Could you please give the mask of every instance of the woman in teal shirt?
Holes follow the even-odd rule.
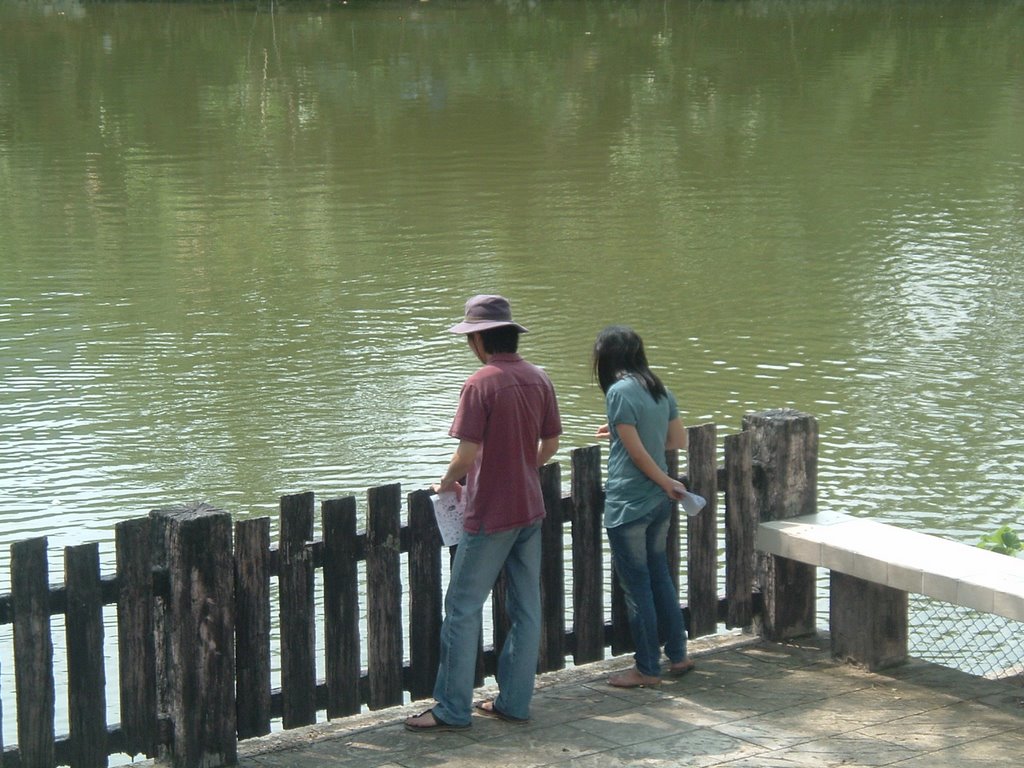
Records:
[[[687,488],[667,473],[665,450],[686,448],[688,435],[679,418],[676,399],[649,367],[641,338],[626,326],[610,326],[599,333],[593,351],[593,371],[606,397],[607,424],[598,429],[598,436],[610,438],[604,517],[615,569],[624,591],[631,632],[636,649],[634,668],[610,677],[609,684],[618,687],[655,686],[662,681],[660,629],[669,663],[668,674],[681,675],[693,669],[693,663],[687,656],[685,628],[677,592],[669,572],[666,547],[674,500],[680,499]]]

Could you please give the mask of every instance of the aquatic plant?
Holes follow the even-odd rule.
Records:
[[[1001,554],[1013,556],[1021,556],[1024,552],[1024,544],[1014,530],[1012,530],[1009,524],[1004,524],[995,531],[982,537],[977,546]]]

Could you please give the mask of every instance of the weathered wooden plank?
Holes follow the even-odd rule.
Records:
[[[369,707],[373,710],[400,704],[403,700],[402,671],[402,625],[401,606],[402,594],[400,548],[401,508],[400,484],[393,484],[369,489],[368,504],[366,561],[367,581],[367,611]]]
[[[610,603],[611,615],[610,642],[612,655],[620,655],[635,651],[635,646],[629,621],[628,610],[625,597],[625,593],[613,561],[611,568],[611,598]]]
[[[137,518],[117,523],[115,527],[116,570],[118,587],[117,619],[121,724],[127,754],[155,757],[158,749],[157,664],[154,615],[155,603],[153,584],[153,526],[150,518]]]
[[[565,668],[565,552],[563,519],[561,509],[561,476],[559,463],[550,463],[540,469],[540,481],[546,512],[541,531],[542,542],[541,587],[542,623],[539,668],[542,672]]]
[[[680,587],[680,577],[682,561],[681,556],[681,541],[682,537],[680,521],[680,509],[678,503],[674,503],[669,528],[667,533],[666,552],[669,570],[674,585],[678,594],[682,594]],[[672,450],[665,453],[667,469],[667,474],[674,478],[679,478],[679,450]]]
[[[724,445],[727,485],[725,491],[726,513],[725,527],[727,627],[745,627],[751,625],[753,618],[752,595],[755,583],[755,572],[754,543],[757,520],[753,486],[753,476],[751,458],[752,434],[748,431],[725,437]]]
[[[14,643],[18,744],[22,765],[46,768],[54,765],[54,704],[53,651],[50,620],[47,548],[47,538],[41,537],[11,544],[11,578],[14,615],[13,637]]]
[[[361,704],[360,687],[361,668],[359,618],[357,531],[357,511],[355,497],[325,500],[321,509],[324,549],[324,599],[325,651],[328,719],[359,713]]]
[[[268,516],[236,521],[234,566],[235,584],[235,624],[237,695],[237,718],[238,736],[242,739],[268,734],[271,727],[271,670],[270,523]]]
[[[817,422],[812,416],[790,409],[777,409],[746,415],[743,419],[744,429],[752,432],[752,461],[763,470],[754,474],[754,485],[759,521],[766,522],[816,513],[818,434]],[[778,641],[815,633],[816,627],[816,567],[772,555],[759,559],[758,568],[764,599],[764,634],[767,639]]]
[[[601,454],[599,445],[572,450],[571,494],[573,502],[572,536],[573,560],[573,609],[575,642],[574,659],[576,664],[600,660],[604,658],[604,616],[602,595],[603,589],[603,561],[602,536],[603,492],[601,482]]]
[[[688,587],[688,604],[690,619],[689,633],[692,638],[717,632],[718,609],[717,474],[717,431],[714,423],[688,427],[688,443],[687,474],[691,491],[706,498],[707,505],[697,516],[687,517]]]
[[[103,604],[98,545],[91,543],[65,548],[65,581],[67,593],[66,628],[68,675],[70,757],[71,768],[107,768],[107,738],[104,651]]]
[[[279,590],[279,608],[281,639],[281,681],[283,708],[282,723],[286,729],[314,723],[316,719],[315,626],[314,568],[312,551],[308,543],[313,539],[314,507],[315,500],[313,492],[282,496],[280,503]]]
[[[166,520],[166,551],[170,584],[168,606],[170,657],[173,673],[169,711],[173,725],[172,764],[177,768],[194,768],[234,764],[237,760],[237,729],[234,675],[234,565],[232,553],[232,528],[230,514],[202,505],[161,510]]]
[[[490,646],[493,650],[493,656],[494,670],[488,669],[488,673],[496,670],[497,659],[503,647],[509,633],[511,626],[508,616],[508,592],[506,571],[503,567],[496,580],[491,593],[492,623],[492,635],[491,642],[487,643],[487,638],[483,638],[484,647]]]

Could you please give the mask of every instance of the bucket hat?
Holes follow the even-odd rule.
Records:
[[[450,332],[458,334],[467,334],[479,332],[502,326],[513,326],[523,333],[528,333],[527,329],[512,320],[510,304],[507,299],[499,295],[475,295],[465,303],[465,316],[463,321],[449,328]]]

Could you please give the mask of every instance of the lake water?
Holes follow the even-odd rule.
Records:
[[[64,545],[100,540],[105,565],[112,565],[113,524],[156,508],[203,499],[238,516],[274,514],[280,494],[312,490],[322,499],[397,481],[408,491],[437,480],[454,445],[447,433],[461,382],[476,366],[462,340],[445,332],[474,292],[502,292],[529,333],[521,351],[548,370],[559,393],[566,430],[557,460],[592,441],[604,407],[588,366],[592,339],[606,323],[631,323],[645,338],[651,360],[678,397],[686,424],[716,423],[721,436],[738,430],[744,413],[785,405],[817,415],[821,435],[820,505],[971,542],[1005,522],[1021,524],[1024,465],[1024,2],[931,2],[371,2],[288,4],[37,3],[0,0],[0,590],[9,589],[8,543],[48,534],[55,568]]]

